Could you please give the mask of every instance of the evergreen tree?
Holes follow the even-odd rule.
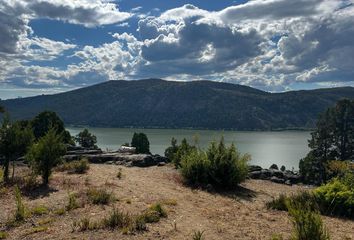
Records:
[[[173,137],[171,140],[171,146],[168,147],[165,151],[165,156],[170,160],[168,161],[174,162],[174,159],[176,154],[178,150],[177,140]]]
[[[328,180],[327,178],[326,167],[327,163],[332,160],[350,160],[354,159],[354,101],[345,99],[338,102],[335,107],[327,109],[324,113],[320,115],[316,125],[316,129],[311,134],[311,138],[309,141],[309,146],[311,150],[305,158],[300,160],[299,166],[300,172],[303,177],[305,182],[319,184]]]
[[[4,159],[4,181],[8,183],[9,177],[9,167],[11,160],[13,163],[13,170],[12,177],[14,177],[14,171],[15,163],[14,163],[17,159],[25,154],[28,148],[32,143],[34,138],[31,129],[27,127],[23,127],[20,122],[11,123],[8,116],[5,115],[0,132],[0,154]]]
[[[48,130],[47,134],[39,139],[37,143],[32,146],[26,156],[26,158],[29,162],[34,172],[42,176],[43,184],[47,185],[52,171],[52,168],[57,165],[60,161],[60,157],[64,155],[66,151],[66,148],[62,141],[62,137],[56,133],[56,129],[52,129],[54,128]]]
[[[87,148],[92,148],[96,149],[97,147],[96,142],[97,144],[97,139],[95,135],[91,134],[87,129],[84,129],[83,131],[76,135],[75,140],[80,146]]]
[[[149,141],[146,135],[147,134],[141,133],[134,133],[131,144],[131,146],[136,148],[136,152],[140,154],[150,154],[150,150],[149,145],[150,147]]]
[[[74,144],[73,143],[73,142],[69,132],[65,130],[64,124],[63,122],[55,112],[47,111],[46,111],[39,113],[32,121],[32,126],[34,135],[36,139],[37,140],[47,134],[48,130],[52,128],[54,128],[55,129],[57,134],[62,135],[62,136],[64,143]]]

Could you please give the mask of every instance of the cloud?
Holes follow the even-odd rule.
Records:
[[[92,0],[64,1],[55,0],[7,1],[0,9],[0,39],[3,43],[0,48],[0,81],[11,82],[15,84],[67,86],[81,86],[107,80],[122,79],[136,79],[150,77],[184,80],[205,79],[245,84],[268,90],[284,90],[297,83],[308,83],[342,85],[346,82],[352,85],[354,73],[354,5],[352,0],[253,0],[217,11],[208,11],[189,4],[163,12],[158,16],[136,15],[140,8],[132,9],[133,14],[120,11],[117,5],[109,1]],[[115,33],[110,33],[114,40],[97,46],[79,46],[36,36],[28,26],[28,21],[37,18],[49,18],[90,27],[108,24],[123,25],[137,23],[137,32],[122,32],[121,28]],[[67,53],[79,61],[61,68],[30,65],[32,60],[52,60]],[[132,21],[125,21],[133,15],[137,17]],[[8,19],[8,15],[18,16]]]

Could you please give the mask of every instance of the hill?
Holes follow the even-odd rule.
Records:
[[[241,130],[264,130],[309,128],[313,127],[318,114],[342,98],[354,98],[354,88],[349,87],[278,93],[271,93],[240,85],[207,81],[179,82],[166,81],[158,79],[149,79],[134,81],[109,81],[96,85],[63,93],[2,101],[1,103],[10,113],[13,119],[29,119],[44,110],[51,110],[57,112],[67,125],[85,125],[101,127],[143,127],[176,128],[232,129]]]

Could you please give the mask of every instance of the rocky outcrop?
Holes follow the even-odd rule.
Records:
[[[133,154],[129,152],[122,152],[118,151],[114,152],[104,152],[100,149],[86,149],[78,147],[75,148],[71,148],[64,157],[65,161],[70,161],[77,160],[82,158],[86,158],[89,162],[94,163],[103,163],[121,165],[128,166],[145,167],[161,165],[164,163],[168,162],[168,159],[159,155],[143,154]]]
[[[288,170],[283,171],[272,168],[268,169],[264,169],[259,166],[258,166],[253,165],[249,166],[249,175],[248,173],[249,178],[254,179],[269,180],[273,182],[278,183],[290,185],[300,183],[301,179],[300,175],[296,172]]]

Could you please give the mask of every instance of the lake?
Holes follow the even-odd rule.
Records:
[[[305,156],[309,150],[307,145],[307,141],[310,137],[310,132],[304,131],[290,131],[268,132],[238,131],[197,130],[171,129],[142,129],[102,128],[90,128],[88,130],[97,136],[98,146],[104,150],[115,150],[119,148],[121,144],[131,141],[132,136],[134,132],[144,132],[148,137],[150,144],[151,153],[163,155],[165,150],[170,144],[171,138],[174,137],[180,142],[183,138],[187,138],[189,141],[193,142],[193,136],[198,136],[199,140],[199,147],[206,148],[211,140],[219,140],[221,136],[224,136],[225,142],[227,144],[235,143],[240,152],[245,153],[249,153],[252,157],[251,164],[259,165],[267,169],[273,162],[279,166],[285,165],[287,169],[298,169],[298,161]],[[82,128],[70,127],[66,129],[74,136],[84,129]]]

